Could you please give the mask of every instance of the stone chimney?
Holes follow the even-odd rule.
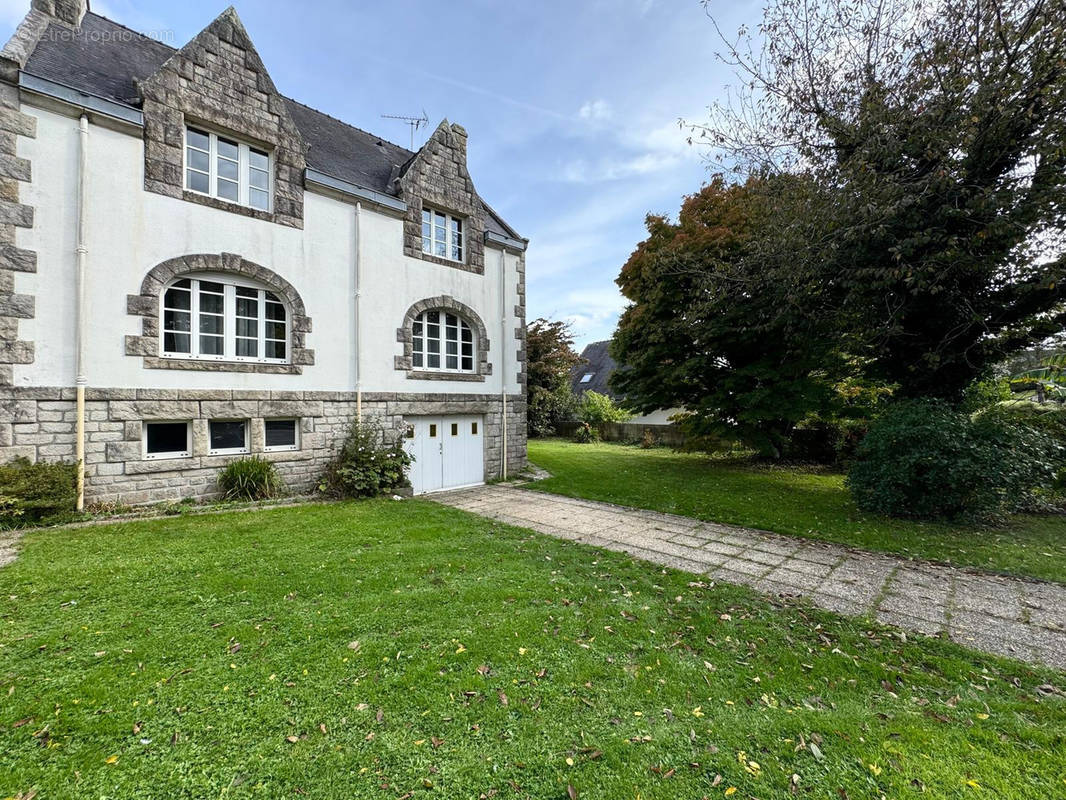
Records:
[[[88,0],[31,0],[31,8],[73,27],[79,27],[85,14],[88,10]]]

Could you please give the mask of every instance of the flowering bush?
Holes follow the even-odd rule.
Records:
[[[328,465],[319,485],[319,490],[333,497],[344,498],[367,497],[390,493],[410,485],[407,476],[407,469],[413,460],[399,441],[390,444],[381,427],[355,421],[352,425],[347,438],[336,458]]]

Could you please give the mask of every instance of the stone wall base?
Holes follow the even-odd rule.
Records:
[[[355,393],[225,390],[166,390],[88,389],[86,393],[86,503],[135,505],[183,499],[209,500],[218,496],[216,481],[220,468],[245,455],[209,455],[206,424],[212,419],[250,419],[250,453],[273,461],[290,491],[299,493],[313,490],[328,463],[339,449],[356,414],[357,403]],[[22,456],[32,461],[73,461],[75,453],[75,390],[71,388],[0,387],[0,464]],[[500,396],[484,394],[408,394],[363,392],[363,419],[379,425],[390,440],[403,435],[409,416],[479,414],[484,416],[485,480],[500,478],[502,447],[502,413]],[[142,423],[155,420],[193,421],[192,455],[188,458],[151,460],[143,458]],[[508,473],[515,473],[526,466],[526,410],[523,396],[508,397]],[[265,452],[263,438],[263,419],[298,418],[300,427],[300,449],[293,451]]]

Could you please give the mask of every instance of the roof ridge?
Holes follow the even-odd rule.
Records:
[[[330,114],[279,92],[284,99],[327,117],[339,123],[370,137],[376,138],[403,151],[412,154],[417,151],[411,151],[404,147],[383,137],[354,125]],[[158,44],[175,52],[182,49],[169,44],[159,39],[145,34],[102,14],[92,11],[86,13],[104,20],[143,39]]]
[[[147,35],[113,19],[101,14],[88,9],[86,16],[91,15],[104,20],[145,40],[151,42],[155,43],[174,51],[177,52],[180,48],[173,46],[158,38]]]
[[[383,137],[354,125],[330,114],[300,101],[285,95],[281,95],[285,100],[296,104],[316,113],[329,118],[343,125],[368,136],[379,140],[408,153],[414,154],[414,152],[405,147]]]

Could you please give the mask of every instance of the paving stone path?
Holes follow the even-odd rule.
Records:
[[[821,608],[848,615],[868,615],[906,630],[932,635],[941,634],[975,649],[1066,669],[1066,585],[996,576],[820,542],[506,486],[482,486],[432,496],[438,502],[513,525],[558,537],[623,552],[666,566],[709,576],[712,580],[749,586],[768,594],[805,598]]]

